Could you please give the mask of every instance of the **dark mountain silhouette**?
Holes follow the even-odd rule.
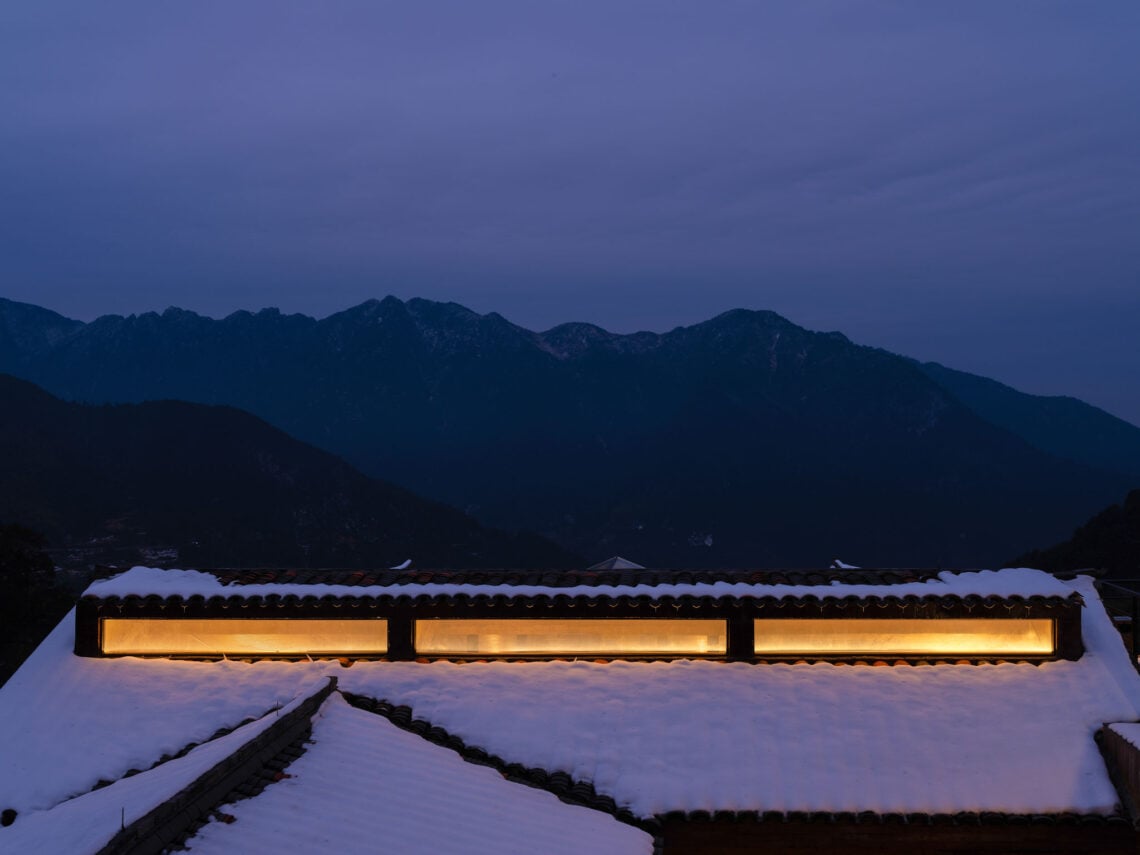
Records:
[[[1134,490],[1127,495],[1123,503],[1110,506],[1093,517],[1075,531],[1069,540],[1049,548],[1031,551],[1016,559],[1014,563],[1054,571],[1071,571],[1083,569],[1098,569],[1107,571],[1109,577],[1140,579],[1140,490]]]
[[[35,306],[7,300],[0,298],[0,366],[20,360],[24,355],[44,352],[65,337],[82,329],[84,323],[65,318],[57,313]]]
[[[852,343],[839,333],[811,333],[770,312],[737,311],[663,334],[617,335],[587,324],[566,324],[539,334],[453,304],[385,298],[319,320],[267,310],[214,320],[176,309],[130,317],[109,316],[66,330],[69,321],[0,302],[14,341],[4,368],[69,399],[98,402],[175,398],[242,407],[303,440],[342,456],[365,472],[462,508],[488,524],[541,531],[594,560],[621,553],[650,566],[819,565],[838,555],[860,564],[989,565],[1034,543],[1051,541],[1134,485],[1132,473],[1073,454],[1058,455],[975,409],[909,359]],[[49,339],[40,327],[65,331]]]
[[[388,566],[412,557],[417,566],[583,566],[574,556],[542,538],[488,530],[457,511],[364,476],[334,456],[297,441],[259,419],[231,408],[168,401],[131,405],[88,406],[60,401],[28,383],[0,374],[0,520],[26,525],[44,533],[57,552],[195,566]]]
[[[1021,437],[1035,447],[1058,457],[1083,463],[1110,471],[1118,471],[1133,475],[1135,482],[1140,483],[1140,428],[1079,400],[1065,396],[1037,396],[1024,393],[990,379],[951,369],[936,363],[925,363],[920,366],[924,373],[984,419]]]

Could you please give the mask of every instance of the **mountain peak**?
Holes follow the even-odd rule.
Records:
[[[434,301],[422,298],[412,298],[406,304],[407,311],[419,321],[436,322],[457,322],[466,323],[477,322],[485,318],[490,318],[492,315],[482,315],[460,304],[453,302]]]
[[[172,306],[165,309],[161,315],[162,319],[167,321],[186,322],[202,320],[205,317],[195,312],[177,307]]]
[[[0,298],[0,322],[10,327],[14,325],[28,326],[37,325],[48,325],[58,327],[72,327],[77,328],[83,326],[83,322],[68,318],[51,310],[31,304]]]
[[[332,323],[336,325],[358,321],[382,321],[388,318],[406,316],[407,312],[405,303],[396,297],[389,295],[381,299],[371,298],[356,305],[327,316],[321,323]]]
[[[364,301],[339,313],[345,315],[360,315],[371,316],[396,311],[404,311],[405,303],[397,297],[391,295],[387,295],[381,299],[371,298]]]
[[[762,326],[774,328],[799,328],[797,325],[772,310],[759,310],[736,308],[724,312],[696,326],[725,327]]]
[[[50,348],[64,338],[85,326],[83,322],[70,319],[53,311],[30,304],[0,298],[0,355],[9,360]]]

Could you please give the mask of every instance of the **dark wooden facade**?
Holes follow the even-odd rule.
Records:
[[[1069,815],[1015,816],[997,814],[962,817],[912,817],[866,814],[857,819],[821,815],[769,820],[754,817],[738,818],[666,818],[660,828],[661,855],[742,855],[749,852],[770,855],[879,855],[886,852],[901,855],[970,855],[977,852],[992,855],[1062,855],[1066,853],[1089,855],[1137,855],[1139,837],[1131,822],[1121,816],[1110,817]]]

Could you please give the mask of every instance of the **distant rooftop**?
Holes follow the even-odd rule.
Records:
[[[645,568],[641,565],[619,556],[614,556],[591,566],[587,569],[594,571],[599,570],[644,570]]]

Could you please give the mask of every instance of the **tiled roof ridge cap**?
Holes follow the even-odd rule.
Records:
[[[475,585],[505,587],[526,586],[557,588],[588,587],[651,587],[710,584],[772,585],[800,587],[829,587],[837,585],[886,586],[940,582],[941,577],[973,574],[982,576],[1032,568],[1003,568],[999,570],[960,568],[876,568],[854,569],[815,568],[626,569],[618,570],[477,569],[472,570],[441,568],[407,569],[370,569],[224,568],[166,569],[138,566],[127,569],[103,566],[98,569],[96,584],[135,570],[209,575],[227,588],[273,584],[308,585],[336,585],[348,587],[382,587],[406,585]],[[1056,575],[1034,570],[1043,575]]]
[[[619,806],[612,797],[598,793],[591,782],[577,779],[560,769],[552,772],[538,767],[530,767],[508,761],[479,747],[468,745],[463,739],[424,719],[416,718],[410,706],[393,704],[385,700],[345,691],[341,689],[339,693],[351,706],[383,717],[401,729],[415,734],[432,743],[456,752],[464,761],[493,768],[509,781],[543,790],[552,794],[565,803],[596,810],[657,837],[661,830],[656,818],[639,817],[627,808]]]
[[[219,727],[210,735],[202,740],[189,742],[173,752],[165,753],[145,768],[131,767],[116,778],[101,778],[86,790],[75,792],[42,809],[49,810],[74,799],[87,795],[139,774],[144,774],[160,767],[167,763],[185,756],[197,747],[208,744],[231,733],[244,726],[260,720],[272,713],[280,711],[286,704],[278,703],[259,714],[247,717],[233,725]]]
[[[516,568],[472,569],[438,567],[396,570],[322,568],[311,570],[260,568],[206,568],[199,571],[212,575],[227,585],[240,586],[261,584],[263,579],[290,578],[292,584],[334,584],[379,586],[422,585],[469,585],[565,587],[619,587],[633,585],[648,587],[711,584],[781,585],[826,587],[836,584],[891,586],[911,583],[937,581],[941,574],[960,575],[970,573],[998,572],[966,568],[867,568],[851,569],[817,568],[649,568],[590,570],[520,569]]]
[[[337,685],[337,677],[328,677],[323,686],[310,690],[279,709],[288,711],[278,717],[264,730],[204,771],[183,788],[124,827],[94,855],[121,855],[142,851],[156,851],[150,846],[157,841],[165,846],[180,838],[194,822],[211,812],[239,782],[251,776],[265,761],[295,739],[300,732],[311,726],[311,717]]]
[[[280,748],[270,755],[270,751],[261,752],[257,761],[248,766],[249,774],[238,781],[230,791],[219,797],[211,809],[186,826],[168,845],[164,852],[184,851],[189,848],[186,843],[196,835],[200,829],[213,819],[219,819],[224,822],[233,821],[233,816],[224,810],[227,806],[249,799],[256,798],[271,785],[292,777],[286,770],[307,751],[307,747],[311,744],[313,726],[311,714],[308,726],[291,729],[295,737],[291,742],[276,741],[273,748]],[[315,714],[321,707],[314,707],[309,712]]]
[[[687,597],[796,601],[863,600],[973,598],[1019,602],[1044,598],[1073,598],[1073,587],[1042,571],[1026,568],[1011,568],[995,571],[940,571],[919,576],[863,574],[857,577],[815,574],[799,576],[753,573],[746,577],[722,578],[687,573],[666,575],[638,573],[584,577],[576,574],[533,576],[490,574],[453,575],[396,571],[359,572],[346,576],[279,571],[260,571],[235,577],[221,571],[171,570],[137,567],[112,578],[93,582],[84,594],[99,599],[116,597],[246,598],[279,596],[345,599],[389,597],[498,597],[510,599],[566,598],[581,601],[639,598],[654,600]]]
[[[198,601],[209,603],[256,603],[353,602],[402,601],[438,603],[457,602],[489,602],[503,599],[526,605],[537,605],[556,602],[589,603],[654,601],[666,605],[678,602],[727,603],[745,600],[782,603],[790,605],[840,603],[869,606],[896,603],[929,603],[993,605],[1035,603],[1057,604],[1085,602],[1083,597],[1077,590],[1065,595],[1023,594],[965,594],[952,592],[920,594],[863,594],[827,595],[823,587],[820,594],[766,594],[749,592],[713,594],[677,593],[655,597],[646,593],[561,594],[557,593],[515,594],[509,592],[399,593],[400,585],[396,585],[391,592],[354,594],[348,593],[303,594],[294,592],[245,594],[237,590],[208,594],[115,594],[105,595],[85,593],[81,599],[107,604],[137,602],[152,602],[173,605]]]

